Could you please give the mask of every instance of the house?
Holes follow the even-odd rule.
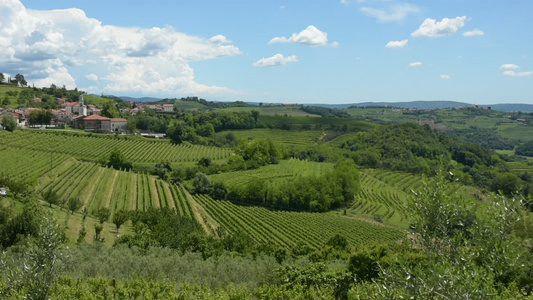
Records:
[[[63,106],[67,103],[68,99],[64,98],[56,98],[55,101],[59,104],[57,105]]]
[[[79,116],[73,120],[77,129],[83,121],[83,127],[85,131],[100,132],[108,133],[111,132],[122,132],[126,131],[127,120],[122,118],[108,118],[103,116],[97,115],[86,116]]]
[[[155,102],[151,102],[147,104],[147,107],[154,110],[157,108],[158,104]]]
[[[33,102],[38,102],[38,103],[42,102],[42,98],[36,97],[34,97],[33,100]]]
[[[7,189],[5,188],[0,188],[0,196],[4,196],[4,197],[8,195]]]
[[[173,112],[174,106],[173,104],[163,104],[163,111],[166,112]]]

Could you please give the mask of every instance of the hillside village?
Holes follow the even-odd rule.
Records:
[[[127,131],[126,126],[128,120],[124,118],[110,118],[100,115],[102,111],[102,105],[86,104],[84,100],[84,96],[80,94],[78,102],[70,102],[65,98],[54,98],[59,108],[51,109],[53,115],[50,124],[44,125],[37,124],[37,125],[30,124],[29,117],[32,111],[41,109],[36,107],[13,108],[0,108],[0,121],[3,115],[8,114],[14,116],[17,121],[20,128],[40,127],[43,128],[66,128],[68,126],[75,129],[83,129],[88,132],[109,133],[123,132]],[[174,104],[163,104],[152,102],[141,104],[135,103],[133,100],[129,102],[129,108],[121,108],[120,112],[134,116],[140,113],[144,113],[146,107],[157,112],[173,113],[174,109]],[[35,96],[32,101],[37,104],[43,100]]]

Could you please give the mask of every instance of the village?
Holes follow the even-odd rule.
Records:
[[[127,119],[123,118],[109,118],[101,115],[102,106],[85,103],[83,93],[77,102],[70,102],[65,98],[54,98],[59,108],[50,110],[53,116],[50,121],[43,124],[33,124],[30,120],[30,114],[36,110],[40,110],[40,108],[31,107],[19,108],[0,108],[0,121],[4,115],[11,114],[17,122],[19,128],[51,128],[64,129],[69,127],[73,129],[81,129],[88,132],[103,133],[119,133],[126,132]],[[174,113],[174,105],[151,102],[143,104],[135,103],[132,99],[129,103],[129,108],[121,108],[120,113],[125,114],[136,115],[144,112],[148,108],[157,112],[170,113]],[[32,101],[37,104],[43,100],[35,96]]]

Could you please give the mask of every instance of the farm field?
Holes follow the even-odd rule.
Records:
[[[303,111],[299,109],[299,106],[261,106],[263,107],[256,106],[251,107],[234,107],[219,109],[216,111],[221,111],[244,112],[250,112],[253,110],[259,111],[260,115],[277,116],[275,115],[282,116],[287,116],[310,117],[320,117],[320,115],[312,114]]]
[[[195,218],[191,206],[187,198],[187,193],[183,187],[169,184],[150,175],[129,172],[100,167],[99,164],[79,162],[71,159],[60,165],[50,174],[41,178],[35,189],[41,193],[50,188],[55,191],[63,202],[71,198],[77,197],[83,202],[83,206],[91,213],[102,206],[110,209],[112,214],[119,210],[146,210],[151,207],[160,208],[169,208],[175,210],[178,214],[191,218]]]
[[[230,132],[234,134],[236,138],[241,139],[270,139],[270,140],[288,145],[309,146],[313,145],[319,141],[321,137],[325,134],[323,131],[301,131],[297,132],[278,129],[255,129],[251,130],[225,131],[221,133],[225,135]]]
[[[405,236],[405,232],[394,228],[378,225],[348,217],[341,216],[333,212],[329,213],[316,213],[273,211],[260,207],[236,205],[228,201],[220,200],[215,200],[205,195],[197,195],[193,197],[218,224],[233,233],[244,232],[260,243],[272,244],[284,247],[293,247],[299,244],[304,244],[316,249],[321,248],[335,233],[346,237],[351,246],[369,246],[378,244],[393,243]]]
[[[166,141],[149,140],[142,138],[126,138],[116,137],[109,135],[104,136],[50,132],[46,132],[26,130],[18,130],[12,133],[5,131],[0,131],[0,147],[7,147],[21,149],[38,151],[50,153],[51,152],[72,156],[78,159],[95,160],[107,156],[114,149],[118,149],[129,161],[136,162],[158,163],[162,161],[167,161],[171,163],[182,162],[194,162],[203,157],[208,157],[214,160],[222,160],[226,158],[231,154],[232,150],[224,148],[202,146],[186,144],[174,145]]]
[[[223,182],[229,186],[241,184],[246,182],[253,178],[267,179],[274,181],[280,181],[298,176],[306,177],[307,176],[318,176],[325,172],[333,169],[333,163],[321,163],[306,161],[295,159],[281,160],[278,164],[273,164],[262,167],[258,169],[226,173],[211,175],[210,177],[213,182]]]
[[[42,152],[23,149],[16,149],[3,146],[3,142],[0,141],[0,174],[5,174],[18,179],[23,179],[27,181],[35,181],[36,179],[57,166],[67,160],[69,156],[62,154],[52,154],[49,152]]]

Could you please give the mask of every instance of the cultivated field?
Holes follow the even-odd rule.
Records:
[[[171,163],[182,162],[194,162],[204,157],[208,157],[214,160],[222,160],[226,158],[231,154],[232,150],[224,148],[203,146],[186,144],[174,145],[166,141],[149,140],[144,138],[139,137],[135,138],[116,137],[112,135],[94,135],[51,132],[47,132],[27,130],[18,130],[12,133],[5,131],[0,131],[0,146],[21,149],[38,151],[50,153],[51,152],[68,155],[79,159],[94,160],[108,156],[113,149],[118,149],[129,161],[143,163],[158,163],[163,161],[167,161]]]
[[[194,217],[191,205],[187,199],[187,192],[180,186],[169,184],[150,175],[115,170],[110,168],[104,168],[94,163],[83,163],[71,159],[58,166],[52,173],[40,179],[36,189],[42,193],[50,187],[58,194],[63,202],[71,198],[78,197],[83,202],[83,206],[91,213],[102,206],[110,209],[112,213],[119,210],[146,210],[151,207],[160,208],[171,208],[181,215],[190,218]]]
[[[316,213],[273,211],[260,207],[236,205],[228,201],[216,200],[204,195],[196,195],[195,200],[204,207],[207,213],[216,221],[218,225],[233,233],[240,232],[246,233],[257,242],[278,245],[284,247],[293,247],[299,244],[304,244],[314,248],[321,248],[334,234],[339,234],[347,238],[351,246],[368,246],[395,242],[405,236],[405,232],[390,227],[378,225],[333,213]]]

